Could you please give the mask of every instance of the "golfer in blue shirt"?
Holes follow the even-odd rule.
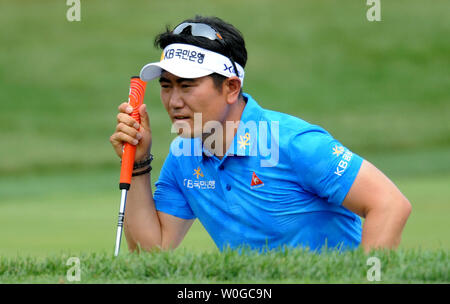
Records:
[[[356,248],[361,245],[366,251],[375,248],[396,248],[400,242],[402,230],[412,209],[410,203],[387,177],[370,163],[351,151],[322,128],[290,115],[264,109],[257,103],[257,98],[243,92],[247,54],[244,41],[239,31],[219,18],[197,16],[159,35],[154,43],[162,49],[161,61],[147,64],[142,68],[140,76],[145,82],[157,78],[161,87],[161,98],[172,122],[172,130],[180,135],[172,142],[154,191],[150,184],[151,158],[151,129],[145,104],[140,109],[141,125],[131,118],[128,103],[119,105],[118,124],[110,140],[117,154],[121,157],[123,144],[127,142],[137,146],[135,168],[127,202],[124,227],[129,249],[133,251],[139,247],[145,250],[154,248],[173,249],[179,245],[197,217],[219,249],[248,247],[257,250],[297,247],[320,251],[324,248],[341,250]],[[363,226],[360,218],[365,218]]]

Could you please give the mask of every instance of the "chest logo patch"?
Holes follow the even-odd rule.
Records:
[[[257,173],[253,172],[252,177],[251,184],[251,188],[255,188],[264,186],[264,184],[261,180],[256,174]]]
[[[193,175],[196,175],[196,178],[199,179],[199,176],[204,177],[203,172],[202,172],[200,167],[196,168],[198,169],[194,169],[194,171]]]
[[[203,190],[208,189],[215,189],[215,180],[206,180],[202,178],[204,178],[204,174],[199,166],[196,170],[195,168],[194,171],[193,176],[195,176],[195,178],[185,178],[183,181],[183,186],[189,189],[195,189],[195,188]]]
[[[250,142],[250,135],[247,131],[243,137],[241,134],[240,139],[240,141],[238,141],[239,147],[240,149],[244,149],[244,150],[247,148],[245,147],[250,145],[249,140]]]

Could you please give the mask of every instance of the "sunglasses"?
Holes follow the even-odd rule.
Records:
[[[214,41],[218,40],[228,53],[228,58],[231,62],[234,69],[235,74],[239,77],[239,73],[237,69],[234,61],[231,55],[231,50],[230,48],[218,31],[214,29],[214,28],[207,24],[201,23],[196,23],[186,22],[178,25],[172,32],[173,34],[178,35],[182,33],[186,28],[190,26],[191,35],[194,36],[207,38]]]

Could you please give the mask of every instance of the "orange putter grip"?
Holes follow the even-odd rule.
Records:
[[[126,143],[125,142],[123,151],[122,160],[120,178],[120,189],[129,189],[131,182],[132,174],[134,163],[135,158],[136,146]],[[146,86],[146,82],[141,80],[139,77],[135,76],[131,77],[129,95],[128,103],[133,107],[133,111],[130,115],[139,123],[140,123],[139,107],[143,104],[144,95]]]

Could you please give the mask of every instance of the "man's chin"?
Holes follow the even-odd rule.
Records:
[[[180,132],[182,133],[178,133],[178,135],[182,138],[187,138],[185,139],[193,138],[192,134],[190,133]]]
[[[202,137],[202,133],[200,132],[188,131],[190,132],[183,132],[183,130],[180,130],[180,132],[178,132],[178,136],[180,136],[182,138],[190,139],[195,138]]]
[[[186,138],[192,138],[201,137],[202,135],[202,129],[196,130],[195,129],[187,120],[177,120],[172,123],[172,131],[173,133],[177,133],[179,137]]]

